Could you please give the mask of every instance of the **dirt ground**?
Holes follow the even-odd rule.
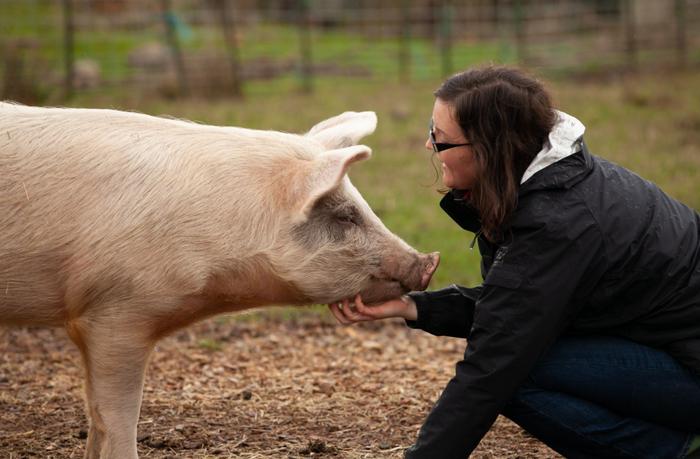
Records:
[[[464,340],[433,337],[421,331],[409,330],[400,320],[343,327],[322,316],[309,314],[290,319],[264,313],[235,319],[215,319],[200,323],[160,342],[149,364],[139,425],[139,451],[141,458],[348,458],[402,458],[402,451],[413,442],[421,423],[450,376],[464,348]],[[0,450],[2,458],[82,458],[88,422],[83,411],[82,370],[78,352],[61,329],[0,329]],[[556,454],[505,418],[500,418],[472,456],[476,458],[557,458]]]

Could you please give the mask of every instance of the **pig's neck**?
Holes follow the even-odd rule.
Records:
[[[297,287],[291,283],[283,280],[268,269],[247,268],[242,270],[225,270],[212,276],[203,290],[202,297],[221,305],[225,311],[231,311],[276,304],[299,304],[308,301]]]
[[[158,337],[164,335],[195,322],[214,315],[271,305],[296,305],[307,304],[311,301],[306,297],[291,283],[285,281],[275,275],[267,268],[267,264],[258,261],[240,265],[236,268],[223,270],[212,275],[204,288],[201,292],[187,296],[172,314],[160,323],[154,333]]]

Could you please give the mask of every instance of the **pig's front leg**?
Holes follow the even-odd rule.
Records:
[[[70,324],[69,333],[80,349],[85,363],[86,373],[86,392],[90,423],[85,459],[137,459],[137,424],[140,410],[145,369],[153,344],[143,319],[130,315],[127,308],[120,308],[120,312],[108,311],[102,317],[83,317]]]

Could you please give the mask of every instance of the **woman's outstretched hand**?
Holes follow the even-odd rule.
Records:
[[[404,296],[374,305],[368,306],[363,303],[359,293],[355,298],[352,303],[347,298],[339,303],[332,303],[327,305],[337,320],[342,324],[347,325],[359,322],[398,317],[408,320],[417,320],[417,311],[415,303],[410,297]]]

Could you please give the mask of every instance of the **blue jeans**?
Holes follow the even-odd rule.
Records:
[[[690,441],[700,430],[700,380],[665,352],[622,339],[609,337],[567,337],[560,338],[538,363],[535,369],[501,413],[554,450],[568,458],[651,458],[655,459],[684,457]]]

